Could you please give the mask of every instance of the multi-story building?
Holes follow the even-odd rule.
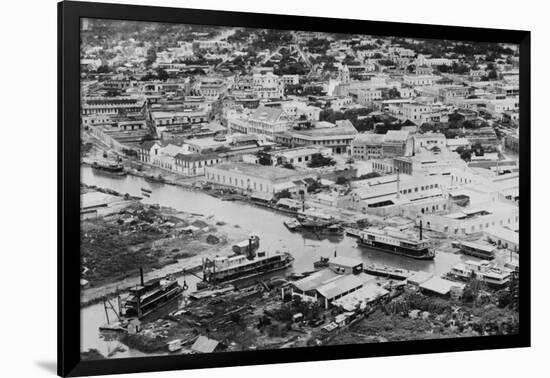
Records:
[[[152,140],[153,141],[146,141],[141,144],[137,149],[138,153],[138,157],[140,161],[148,163],[152,162],[150,157],[158,155],[161,150],[162,146],[160,142]]]
[[[508,97],[517,96],[519,95],[519,83],[514,83],[499,82],[495,83],[495,89],[498,94],[502,94]]]
[[[282,98],[284,95],[284,82],[276,75],[270,72],[265,73],[257,73],[253,74],[252,81],[252,91],[257,98],[263,99]]]
[[[507,111],[515,111],[519,109],[519,101],[518,97],[510,97],[512,98],[496,99],[488,100],[486,105],[486,109],[491,113],[495,115],[501,114]]]
[[[384,142],[385,135],[379,134],[370,133],[368,134],[358,134],[352,142],[351,149],[351,153],[353,158],[359,160],[364,160],[379,159],[383,157],[383,150],[382,146]]]
[[[362,160],[383,159],[385,158],[399,156],[407,156],[413,154],[413,139],[407,131],[398,131],[390,130],[384,135],[371,133],[367,134],[358,134],[352,143],[351,151],[353,159]]]
[[[150,112],[149,114],[152,124],[158,135],[162,135],[164,131],[172,132],[177,131],[182,131],[194,124],[200,124],[208,121],[208,112],[204,109],[197,108],[195,109],[173,110],[155,110]]]
[[[280,78],[284,85],[295,85],[299,84],[299,75],[295,74],[284,74],[286,75],[282,75]]]
[[[403,83],[410,86],[430,86],[434,84],[438,78],[437,76],[429,75],[404,75],[403,78]]]
[[[401,111],[400,118],[404,120],[409,120],[416,124],[420,124],[423,123],[424,115],[432,113],[432,106],[428,104],[416,103],[402,103],[400,111]]]
[[[438,176],[410,176],[404,175],[393,174],[354,182],[354,187],[348,195],[341,200],[340,206],[361,210],[366,213],[378,214],[384,216],[398,214],[403,210],[408,209],[409,211],[422,213],[433,212],[438,212],[447,210],[449,206],[443,194],[439,183],[440,179]]]
[[[402,173],[410,175],[435,173],[442,174],[448,174],[455,168],[463,167],[467,166],[467,163],[461,159],[459,155],[453,152],[448,151],[446,147],[434,146],[433,145],[432,150],[424,149],[426,150],[418,149],[413,156],[403,156],[394,158],[394,168]]]
[[[144,105],[144,98],[128,97],[88,97],[81,100],[81,114],[84,115],[96,114],[111,115],[142,112]]]
[[[425,66],[432,67],[444,65],[446,66],[450,66],[452,65],[454,61],[453,59],[443,58],[428,58],[422,54],[419,54],[416,60],[415,61],[416,66]]]
[[[179,173],[186,176],[200,176],[204,175],[207,167],[219,164],[225,160],[220,154],[213,153],[201,154],[196,153],[186,154],[179,153],[174,156],[174,170]]]
[[[305,120],[314,122],[319,121],[321,110],[322,109],[317,107],[308,105],[304,102],[296,101],[282,101],[280,106],[288,116],[290,118],[294,120],[305,118]]]
[[[221,79],[214,78],[210,79],[205,79],[201,82],[199,90],[201,95],[204,96],[207,101],[215,101],[226,92],[227,88],[226,83]]]
[[[351,97],[361,105],[370,106],[375,101],[381,100],[383,96],[382,95],[382,90],[378,89],[371,89],[364,88],[360,89],[352,89],[348,92],[350,97]]]
[[[274,134],[287,131],[291,123],[290,117],[285,113],[283,109],[264,106],[260,106],[252,113],[246,121],[246,134],[256,134],[265,135],[268,139],[273,140],[274,138]],[[241,124],[239,127],[244,125]]]
[[[355,137],[358,133],[354,126],[347,120],[341,120],[334,124],[327,122],[318,122],[314,128],[301,130],[293,130],[275,136],[275,141],[290,147],[305,146],[318,146],[330,148],[336,154],[347,153],[350,146]]]
[[[419,134],[415,134],[413,138],[414,138],[414,147],[416,151],[421,148],[425,148],[430,150],[436,146],[441,149],[445,148],[447,140],[443,133],[439,133],[429,132],[430,133]]]
[[[470,93],[470,88],[462,86],[451,86],[447,87],[439,88],[439,97],[442,102],[446,103],[456,98],[462,98],[467,97]]]

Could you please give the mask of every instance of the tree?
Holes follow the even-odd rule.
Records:
[[[275,196],[278,199],[286,198],[290,198],[292,197],[291,194],[288,189],[285,189],[281,191],[276,193]]]
[[[489,80],[494,80],[498,79],[498,75],[497,71],[493,69],[494,70],[490,70],[487,76]]]
[[[169,76],[166,70],[162,69],[159,69],[157,72],[158,79],[162,81],[166,81],[169,77]]]
[[[401,97],[400,92],[396,89],[398,88],[392,87],[388,92],[388,96],[390,99],[394,99],[399,98]]]
[[[469,150],[463,150],[460,154],[461,159],[468,162],[471,160],[471,151]]]
[[[321,190],[321,184],[317,181],[312,181],[307,187],[307,192],[310,193],[318,191],[320,188]]]
[[[344,185],[348,183],[348,179],[346,177],[342,176],[338,176],[336,180],[336,184],[339,185]]]
[[[332,158],[323,156],[321,153],[316,153],[311,156],[311,159],[309,163],[308,162],[308,167],[313,168],[327,166],[332,166],[336,164],[336,163]]]
[[[258,159],[259,157],[259,164],[262,165],[267,166],[271,166],[272,164],[271,155],[270,155],[265,151],[260,151],[257,154]]]
[[[109,67],[106,65],[102,65],[97,68],[97,73],[108,73],[109,71]]]
[[[475,154],[475,156],[484,156],[484,149],[482,145],[478,142],[472,146],[472,149]]]
[[[152,47],[148,49],[147,52],[145,63],[146,67],[150,67],[156,60],[157,58],[156,49],[153,47]]]

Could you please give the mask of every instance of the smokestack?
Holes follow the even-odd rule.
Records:
[[[252,244],[254,239],[254,236],[250,236],[248,240],[248,252],[247,257],[250,261],[251,260],[253,259],[255,255],[254,253]]]
[[[421,241],[422,239],[422,221],[421,219],[419,224],[420,226],[420,234],[419,236]]]
[[[144,276],[143,269],[144,268],[140,267],[140,278],[141,286],[144,286]]]

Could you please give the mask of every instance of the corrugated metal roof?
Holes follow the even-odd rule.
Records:
[[[355,275],[343,275],[321,286],[317,290],[320,294],[329,300],[337,296],[362,286],[364,282]]]

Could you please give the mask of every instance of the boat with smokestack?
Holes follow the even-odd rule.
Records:
[[[217,257],[213,259],[205,259],[203,262],[203,283],[197,284],[197,288],[223,283],[230,283],[235,281],[260,275],[290,267],[293,263],[294,259],[290,253],[286,252],[256,252],[259,248],[259,236],[253,235],[248,240],[248,245],[245,249],[243,241],[233,246],[232,251],[235,253],[229,256]]]
[[[122,305],[121,311],[121,315],[128,318],[137,318],[141,319],[149,315],[168,304],[174,302],[182,295],[183,289],[174,277],[168,277],[154,279],[144,282],[143,268],[140,268],[140,285],[134,287],[129,290],[129,295]]]
[[[420,231],[418,239],[414,234],[404,232],[392,227],[376,228],[378,227],[370,227],[363,230],[357,242],[360,247],[381,251],[420,260],[433,260],[435,256],[435,251],[430,246],[429,241],[423,239],[422,234],[422,221],[420,221]]]

